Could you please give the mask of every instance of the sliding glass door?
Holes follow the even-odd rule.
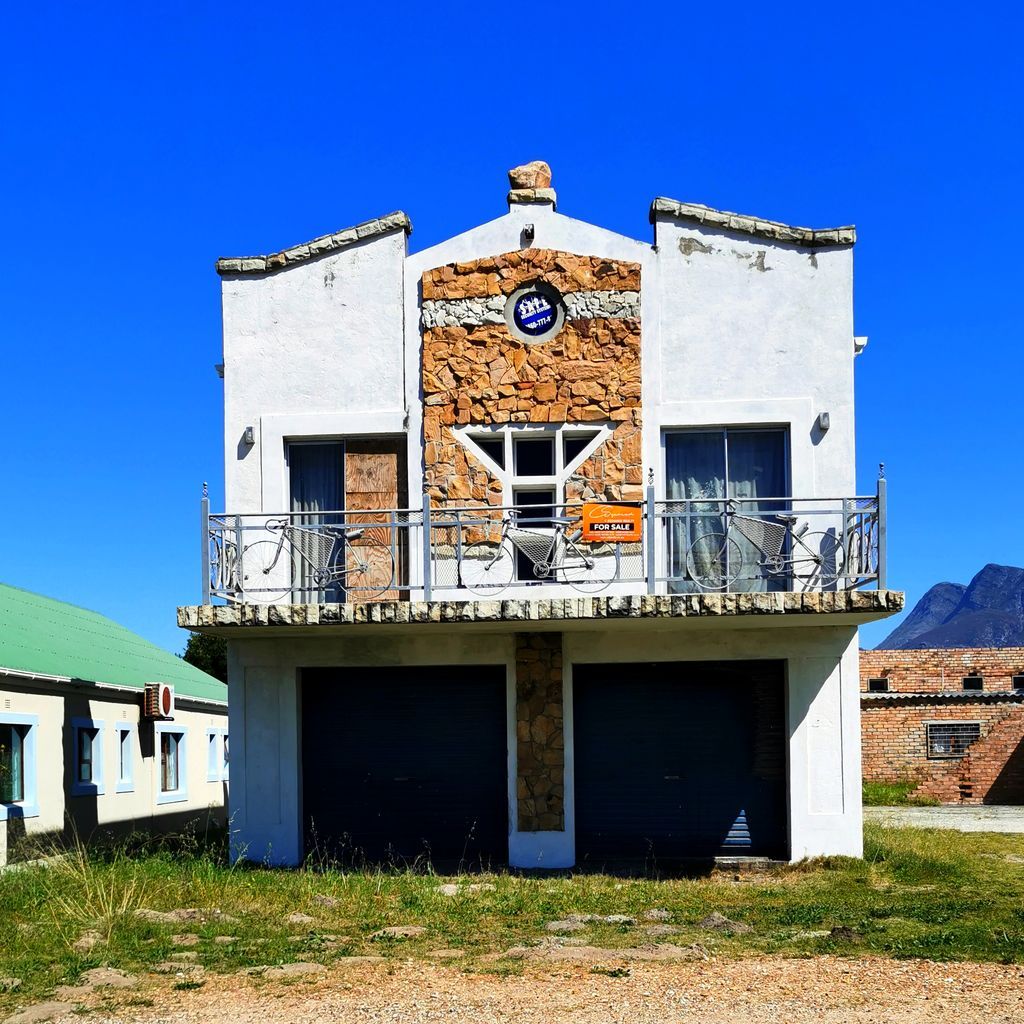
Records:
[[[665,435],[667,500],[681,502],[669,510],[682,514],[671,521],[667,537],[669,574],[674,582],[670,588],[675,592],[688,592],[694,588],[686,579],[686,552],[697,537],[713,532],[725,533],[724,504],[726,499],[735,500],[737,512],[757,515],[781,510],[789,493],[788,434],[785,429],[759,428],[722,428],[670,432]],[[743,554],[744,578],[737,581],[734,589],[748,591],[769,589],[769,580],[757,570],[760,553],[741,535],[734,530],[732,534]]]
[[[293,587],[303,602],[335,602],[344,600],[343,591],[339,586],[317,587],[312,580],[313,568],[325,565],[326,556],[332,553],[325,548],[325,536],[316,532],[305,532],[300,528],[343,524],[345,503],[345,444],[340,441],[325,442],[293,442],[288,445],[288,462],[291,512],[297,513],[291,522],[300,529],[294,533]],[[333,553],[334,560],[344,559],[343,545],[338,543]]]

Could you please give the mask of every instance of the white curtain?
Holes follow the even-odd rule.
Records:
[[[673,520],[668,533],[669,573],[676,582],[669,587],[674,592],[690,592],[694,587],[685,581],[687,550],[696,538],[710,532],[725,532],[726,524],[723,515],[723,498],[736,499],[738,512],[757,515],[781,510],[786,503],[762,499],[782,498],[787,494],[786,433],[780,430],[716,430],[678,432],[666,436],[667,496],[669,500],[687,499],[692,503],[676,507],[671,511],[687,510],[686,518]],[[733,587],[738,590],[765,590],[784,586],[782,582],[767,579],[757,568],[761,555],[737,530],[730,532],[743,554],[744,575]]]

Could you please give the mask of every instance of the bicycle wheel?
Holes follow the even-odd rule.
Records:
[[[346,600],[370,601],[395,588],[395,557],[390,545],[381,543],[351,543],[345,546],[346,568],[338,568],[339,583],[345,590]]]
[[[793,551],[790,562],[794,586],[794,590],[807,591],[823,590],[835,584],[844,573],[845,561],[843,546],[838,538],[832,533],[812,532],[794,540]]]
[[[464,552],[458,564],[460,584],[472,592],[484,597],[492,597],[506,589],[511,583],[515,574],[515,559],[509,543],[503,540],[497,548],[487,546],[481,551],[468,554]]]
[[[556,574],[574,589],[582,593],[599,593],[608,587],[615,577],[616,571],[616,563],[614,554],[601,558],[579,548],[571,542],[566,544],[562,564],[554,567]]]
[[[741,576],[743,565],[742,551],[736,541],[731,537],[720,532],[710,532],[695,539],[688,549],[686,556],[686,566],[688,575],[701,590],[710,591],[725,591]]]
[[[257,541],[245,546],[237,569],[238,585],[243,602],[256,603],[280,603],[290,598],[292,587],[292,561],[283,549],[278,557],[278,541],[266,539]]]

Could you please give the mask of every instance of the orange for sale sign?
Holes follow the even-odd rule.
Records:
[[[585,503],[583,507],[582,530],[582,539],[591,542],[611,542],[615,543],[636,542],[642,540],[641,509],[637,506],[590,503]]]

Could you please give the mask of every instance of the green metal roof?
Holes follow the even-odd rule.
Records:
[[[226,702],[228,689],[225,684],[102,615],[73,605],[0,583],[0,668],[35,674],[139,688],[148,682],[161,682],[173,685],[177,695]]]

